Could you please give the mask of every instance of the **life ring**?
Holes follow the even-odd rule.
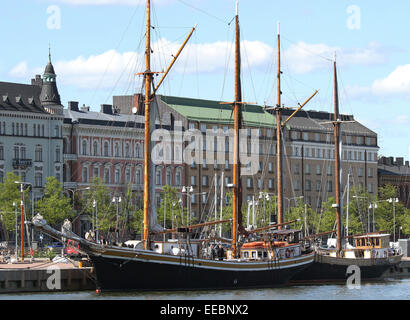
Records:
[[[286,249],[285,254],[286,258],[289,258],[290,256],[290,250],[288,249]]]

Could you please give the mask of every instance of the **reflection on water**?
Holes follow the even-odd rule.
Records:
[[[376,282],[362,283],[360,289],[350,289],[344,285],[324,285],[302,286],[294,286],[281,288],[267,289],[234,290],[216,291],[161,292],[146,292],[106,293],[98,294],[94,291],[90,291],[67,293],[43,293],[21,294],[10,294],[0,295],[0,300],[12,300],[17,299],[32,300],[410,300],[410,279],[402,279],[400,280],[391,280],[380,282]]]

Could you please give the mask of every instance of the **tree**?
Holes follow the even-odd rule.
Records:
[[[55,177],[49,176],[51,177],[47,177],[45,186],[44,195],[42,199],[36,202],[36,206],[37,210],[51,226],[58,227],[62,224],[65,219],[70,219],[74,217],[74,212],[72,207],[70,198],[65,196],[64,195],[62,185]]]
[[[0,213],[1,223],[3,227],[7,232],[5,232],[6,237],[8,237],[8,232],[15,230],[15,226],[16,222],[15,213],[16,207],[12,205],[14,202],[17,207],[18,214],[16,219],[18,219],[17,224],[21,223],[20,222],[20,202],[21,198],[20,185],[16,184],[15,181],[20,181],[20,177],[16,175],[12,172],[8,172],[4,181],[4,183],[0,183]],[[26,198],[26,189],[24,192],[24,198]]]

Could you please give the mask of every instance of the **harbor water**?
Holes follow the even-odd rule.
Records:
[[[410,300],[410,278],[404,279],[391,279],[378,282],[371,282],[363,283],[353,288],[346,285],[298,285],[280,288],[264,289],[232,290],[213,291],[161,292],[135,292],[97,293],[94,291],[42,293],[8,294],[0,295],[0,300],[143,300],[147,301],[154,300],[230,300],[240,301],[251,300],[363,300]]]

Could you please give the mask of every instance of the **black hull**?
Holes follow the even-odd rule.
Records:
[[[209,290],[255,288],[276,287],[285,285],[297,273],[308,267],[312,263],[283,268],[273,268],[269,270],[253,271],[234,271],[196,267],[183,264],[177,265],[173,265],[154,262],[146,262],[129,260],[125,262],[121,259],[98,256],[90,256],[95,269],[97,284],[97,288],[103,291],[132,291],[136,290],[147,291],[156,291],[160,290],[164,291],[179,290]]]
[[[381,277],[387,270],[400,262],[401,256],[379,259],[356,259],[338,258],[316,254],[314,263],[310,265],[304,270],[293,277],[290,282],[294,284],[327,283],[327,282],[334,283],[346,283],[347,279],[356,271],[351,271],[351,273],[347,273],[349,266],[356,266],[360,268],[360,280],[379,280]]]

